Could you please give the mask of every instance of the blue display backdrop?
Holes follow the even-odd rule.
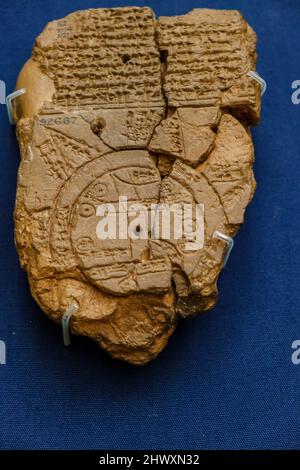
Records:
[[[147,3],[159,15],[183,14],[195,7],[239,9],[258,34],[259,71],[269,84],[264,100],[261,125],[253,131],[256,153],[255,169],[258,187],[255,199],[247,211],[246,223],[236,238],[234,250],[219,282],[220,300],[214,311],[181,323],[165,350],[156,361],[140,369],[113,360],[93,343],[83,338],[74,338],[70,349],[63,346],[58,326],[47,319],[31,297],[25,273],[20,270],[13,240],[13,210],[19,154],[14,128],[9,125],[4,104],[0,106],[0,162],[0,334],[2,363],[0,367],[0,449],[242,449],[300,449],[300,365],[290,345],[300,337],[299,261],[300,235],[299,207],[300,201],[300,106],[292,102],[292,83],[300,77],[300,2],[296,0],[257,0],[173,1],[167,2],[134,0],[133,4],[141,6]],[[8,94],[13,90],[18,72],[29,56],[35,38],[49,21],[60,18],[73,11],[90,7],[110,7],[130,5],[128,1],[48,0],[0,0],[0,79],[6,83]]]

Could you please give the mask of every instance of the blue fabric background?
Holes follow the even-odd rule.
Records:
[[[29,56],[34,39],[48,21],[60,18],[72,11],[93,7],[149,4],[159,15],[183,14],[194,7],[239,8],[258,34],[259,71],[268,83],[268,91],[263,100],[262,124],[253,131],[256,150],[255,168],[258,187],[255,199],[247,211],[246,223],[236,238],[235,248],[219,282],[220,300],[214,311],[192,320],[182,322],[165,350],[156,361],[143,368],[137,368],[112,360],[93,343],[83,338],[74,338],[71,348],[63,347],[59,328],[44,316],[30,296],[26,275],[20,270],[13,242],[13,213],[16,178],[19,156],[14,131],[8,124],[5,106],[0,106],[0,160],[0,338],[7,343],[7,364],[0,367],[0,448],[5,449],[167,449],[300,449],[300,367],[291,363],[291,342],[300,338],[299,257],[300,106],[291,103],[291,82],[300,78],[300,0],[183,0],[164,2],[152,0],[138,1],[46,0],[0,0],[0,79],[5,80],[8,94],[13,90],[18,71]]]

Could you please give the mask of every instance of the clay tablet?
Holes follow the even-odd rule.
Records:
[[[253,196],[255,185],[252,168],[254,150],[248,126],[259,122],[261,86],[247,74],[256,68],[255,34],[239,12],[197,9],[183,16],[156,18],[149,8],[96,9],[76,12],[63,19],[49,23],[36,40],[31,59],[23,66],[16,89],[25,88],[27,92],[14,100],[14,116],[21,155],[15,213],[15,238],[22,268],[27,271],[32,294],[45,313],[59,324],[65,311],[73,304],[77,308],[70,321],[70,332],[90,337],[114,357],[136,364],[144,364],[156,357],[166,344],[180,317],[189,317],[213,308],[217,299],[217,282],[228,248],[227,243],[215,236],[216,231],[232,238],[243,222],[245,209]]]

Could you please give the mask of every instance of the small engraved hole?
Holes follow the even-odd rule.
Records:
[[[129,63],[130,58],[131,57],[127,54],[124,54],[122,57],[123,62],[125,65],[128,61]]]

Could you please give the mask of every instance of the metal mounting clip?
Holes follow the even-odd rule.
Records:
[[[261,95],[262,97],[265,93],[267,89],[267,84],[265,80],[255,71],[249,71],[247,74],[247,75],[255,80],[260,84],[261,88]]]
[[[14,125],[13,113],[12,106],[12,101],[16,98],[26,93],[26,89],[24,88],[20,88],[22,89],[17,90],[6,97],[6,102],[7,110],[9,121],[11,125]]]

